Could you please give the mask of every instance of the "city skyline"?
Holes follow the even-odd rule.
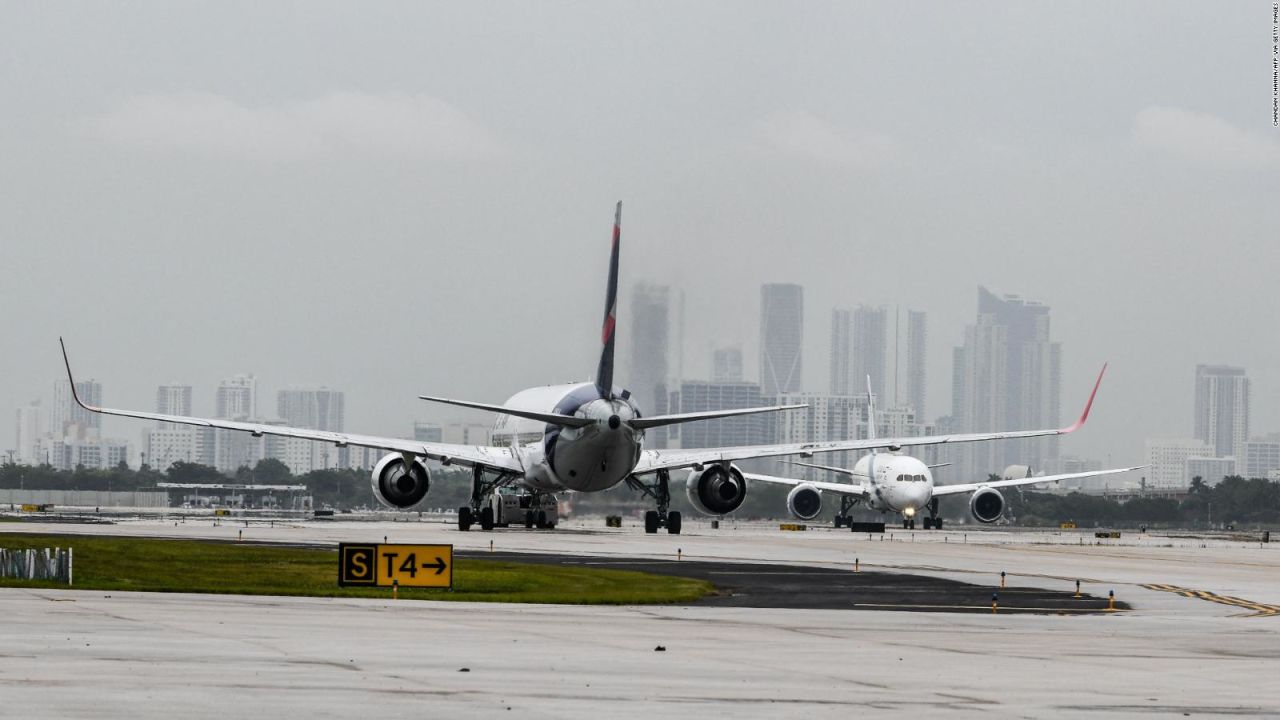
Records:
[[[732,343],[711,353],[708,379],[676,375],[686,349],[669,341],[675,332],[669,297],[684,294],[680,288],[643,282],[632,287],[639,322],[631,336],[630,370],[650,379],[656,400],[704,410],[725,399],[738,405],[744,396],[762,401],[809,402],[825,408],[866,394],[860,387],[834,393],[839,352],[849,352],[845,367],[883,367],[896,388],[878,392],[883,431],[907,434],[977,430],[975,417],[957,417],[974,387],[998,390],[982,397],[987,419],[1013,416],[1051,418],[1062,346],[1049,337],[1049,307],[1015,295],[1000,296],[979,285],[977,323],[965,328],[965,344],[953,347],[952,415],[934,419],[914,412],[911,398],[922,395],[909,374],[919,372],[927,337],[925,312],[862,303],[853,310],[831,307],[831,384],[826,388],[807,386],[777,398],[742,372],[742,342]],[[64,378],[53,383],[54,402],[47,406],[41,398],[16,409],[14,460],[57,456],[67,463],[80,456],[148,458],[153,466],[180,460],[210,464],[226,474],[265,457],[280,459],[299,471],[325,467],[366,467],[377,460],[364,452],[340,452],[303,441],[246,439],[238,434],[156,423],[141,430],[141,443],[105,438],[70,401],[69,389]],[[1256,437],[1249,433],[1250,381],[1243,367],[1198,364],[1195,369],[1195,431],[1231,443],[1236,452],[1224,455],[1215,444],[1196,439],[1144,438],[1142,451],[1151,466],[1147,487],[1168,489],[1187,484],[1196,472],[1252,473],[1264,478],[1280,471],[1280,433]],[[258,378],[239,373],[219,381],[213,395],[218,415],[338,431],[345,425],[345,393],[324,387],[301,387],[290,382],[277,391],[277,415],[269,419],[244,414],[257,409]],[[1101,466],[1101,460],[1074,453],[1059,458],[1050,441],[1040,441],[1041,450],[1026,449],[1027,443],[998,443],[967,453],[956,448],[940,453],[969,473],[997,471],[1006,464],[1029,464],[1038,472]],[[742,425],[728,436],[752,444],[798,439],[797,428],[812,428],[815,440],[831,439],[830,410],[811,409],[786,420]],[[487,440],[489,423],[461,417],[435,422],[416,420],[406,437],[448,438],[455,443]],[[169,414],[191,414],[197,397],[191,385],[173,382],[155,386],[156,411]],[[687,432],[687,439],[710,444],[725,435],[725,421]],[[803,303],[804,286],[784,285],[790,307],[773,319],[804,317],[793,310]],[[984,347],[986,368],[975,381],[965,369],[976,347]],[[81,393],[101,403],[102,384],[93,379],[76,382]],[[794,348],[803,328],[779,328]],[[1022,378],[1008,377],[1009,364],[1034,372]],[[861,358],[843,341],[860,336]],[[655,433],[650,446],[666,445],[668,434]],[[1016,404],[1007,390],[1015,385],[1021,388]],[[60,426],[66,442],[58,444],[53,429]],[[44,429],[33,444],[30,439],[43,422]],[[761,297],[779,286],[764,284]],[[762,327],[770,317],[761,311]]]

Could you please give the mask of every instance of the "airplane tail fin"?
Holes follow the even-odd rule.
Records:
[[[612,236],[612,247],[608,273],[606,301],[601,337],[602,347],[595,383],[602,398],[613,399],[613,380],[618,276],[620,241],[620,224],[622,204],[620,200],[616,205],[615,220]]]

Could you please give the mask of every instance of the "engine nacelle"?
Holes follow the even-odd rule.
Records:
[[[372,472],[371,484],[373,493],[382,504],[395,509],[406,509],[418,504],[427,496],[430,486],[430,475],[428,469],[418,458],[414,458],[407,469],[403,456],[397,452],[384,457],[377,463]]]
[[[996,489],[985,488],[977,491],[972,495],[969,503],[971,513],[976,520],[983,523],[994,523],[1001,518],[1005,505],[1005,501],[1003,497]]]
[[[794,487],[787,496],[787,507],[790,514],[799,519],[810,521],[819,515],[822,509],[821,491],[811,485],[803,484]]]
[[[746,497],[747,485],[741,472],[736,466],[730,465],[726,467],[719,464],[706,465],[703,470],[691,470],[686,483],[687,496],[692,505],[702,513],[709,515],[724,515],[732,512],[741,506]]]

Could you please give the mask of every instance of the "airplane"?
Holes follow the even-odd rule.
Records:
[[[816,518],[822,511],[822,493],[829,493],[840,497],[841,505],[835,523],[837,528],[847,523],[853,531],[857,529],[849,520],[849,510],[863,501],[869,509],[902,514],[903,529],[915,529],[915,516],[926,508],[929,514],[923,518],[924,529],[943,529],[943,520],[938,511],[939,497],[972,492],[969,504],[972,517],[985,524],[994,523],[1002,517],[1006,504],[997,488],[1015,487],[1110,475],[1136,470],[1146,466],[1033,477],[1016,478],[965,484],[935,485],[932,469],[950,464],[928,465],[915,457],[899,454],[881,455],[873,447],[869,453],[861,457],[852,469],[802,462],[788,463],[821,470],[853,478],[851,483],[814,482],[754,473],[743,473],[748,480],[792,486],[786,501],[788,510],[794,517],[807,521]],[[1087,418],[1106,369],[1105,363],[1078,422],[1062,431],[1069,432],[1083,425]],[[867,381],[868,409],[868,433],[873,440],[876,433],[876,410],[869,375]]]
[[[429,442],[246,422],[97,407],[86,404],[77,392],[65,346],[61,339],[64,362],[76,402],[87,411],[109,415],[246,432],[258,437],[270,435],[388,451],[372,469],[371,486],[377,501],[390,508],[408,511],[428,496],[431,480],[426,460],[472,469],[470,499],[458,512],[458,530],[467,531],[475,524],[485,531],[510,524],[504,510],[522,511],[525,527],[555,528],[556,492],[600,492],[624,483],[655,503],[656,508],[645,513],[646,534],[665,527],[669,534],[681,533],[681,513],[671,510],[671,472],[686,470],[685,491],[692,506],[705,515],[724,516],[740,508],[748,492],[745,476],[735,463],[750,459],[885,448],[896,450],[905,446],[1064,434],[1076,430],[1083,421],[1070,428],[907,438],[799,443],[700,449],[655,450],[642,447],[646,430],[667,425],[743,415],[805,408],[803,404],[644,416],[629,391],[613,385],[622,202],[615,209],[599,360],[594,380],[572,384],[537,387],[518,392],[500,405],[421,395],[423,400],[498,413],[493,434],[507,438],[508,445],[469,445]]]

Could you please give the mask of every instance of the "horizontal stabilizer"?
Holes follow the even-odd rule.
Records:
[[[632,419],[627,422],[633,428],[642,429],[698,421],[753,414],[774,412],[806,408],[805,404],[794,405],[759,407],[715,411],[662,415]]]
[[[445,404],[482,410],[529,419],[563,427],[574,428],[579,428],[594,424],[593,420],[585,418],[508,407],[504,406],[427,396],[418,396],[423,400]]]

